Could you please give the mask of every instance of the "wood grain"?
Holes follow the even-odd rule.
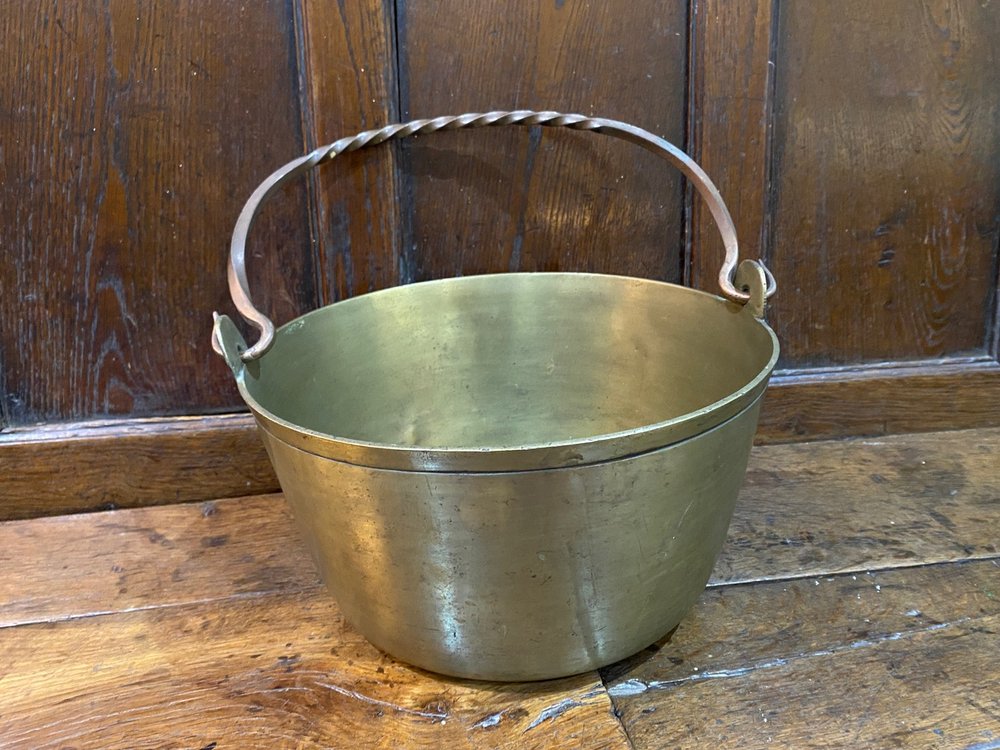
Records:
[[[398,121],[394,6],[389,0],[358,3],[309,3],[299,0],[306,110],[306,138],[309,148]],[[311,183],[317,203],[314,230],[322,301],[328,302],[399,284],[400,230],[401,207],[393,145],[340,156],[334,163],[315,172]]]
[[[629,748],[597,673],[546,683],[504,685],[441,679],[397,663],[377,651],[346,625],[327,593],[316,591],[117,614],[45,625],[0,629],[0,687],[4,708],[0,721],[0,734],[9,748],[100,748],[132,746],[139,737],[145,747],[170,748],[241,747],[308,748],[399,748]]]
[[[371,747],[759,747],[875,746],[964,747],[1000,740],[996,646],[1000,615],[1000,553],[997,548],[1000,429],[757,448],[713,584],[671,638],[603,672],[609,692],[595,674],[546,683],[500,685],[444,679],[406,667],[379,653],[343,621],[331,597],[319,586],[281,499],[269,496],[3,523],[0,531],[0,736],[13,748],[135,746],[174,748],[243,746],[300,747]]]
[[[984,350],[995,286],[995,256],[1000,225],[1000,88],[997,84],[1000,7],[994,4],[960,0],[887,0],[876,11],[864,0],[831,3],[786,3],[780,4],[777,61],[773,190],[775,203],[772,270],[783,283],[771,316],[784,346],[783,363],[797,367],[933,357]]]
[[[636,147],[589,134],[511,130],[434,134],[403,147],[407,195],[412,199],[412,224],[406,228],[407,280],[488,272],[528,270],[602,271],[671,280],[680,276],[682,199],[680,176],[667,165]],[[530,1],[477,4],[474,13],[460,0],[399,4],[400,81],[404,117],[425,117],[498,109],[548,109],[628,120],[684,146],[686,42],[686,2],[668,2],[538,3]]]
[[[225,278],[227,240],[242,201],[272,168],[303,151],[290,5],[284,1],[147,4],[124,0],[98,4],[56,1],[41,9],[34,4],[8,3],[0,21],[6,63],[0,71],[0,140],[5,146],[0,165],[0,241],[6,256],[0,267],[0,330],[6,409],[13,424],[115,415],[166,415],[235,407],[239,401],[226,367],[208,346],[213,309],[229,309]],[[280,320],[314,301],[304,189],[293,188],[283,208],[270,211],[255,230],[250,266],[259,301]]]
[[[906,365],[803,371],[793,374],[778,373],[769,386],[758,429],[757,441],[767,443],[824,439],[859,435],[878,436],[902,433],[1000,426],[1000,365],[993,360],[977,359],[972,361],[917,362]]]
[[[717,185],[732,215],[740,242],[741,256],[749,258],[763,258],[768,242],[764,237],[769,210],[767,188],[769,165],[769,138],[772,103],[772,35],[774,0],[693,0],[690,127],[690,152]],[[696,195],[691,202],[690,227],[690,284],[716,294],[717,278],[724,251],[715,223]]]
[[[726,544],[713,572],[714,583],[737,583],[778,577],[809,576],[990,557],[1000,553],[1000,471],[1000,429],[990,429],[758,447],[753,450]]]
[[[63,516],[0,524],[0,627],[81,618],[102,614],[316,589],[320,586],[317,572],[292,522],[288,507],[281,494],[82,515]],[[45,557],[56,550],[60,564],[46,564]]]
[[[993,748],[1000,742],[1000,662],[996,659],[1000,620],[1000,561],[985,561],[716,589],[708,592],[667,642],[605,672],[611,694],[634,747],[721,748],[828,747]]]
[[[115,508],[197,501],[278,491],[279,486],[251,417],[234,415],[115,421],[15,429],[0,436],[0,521]]]

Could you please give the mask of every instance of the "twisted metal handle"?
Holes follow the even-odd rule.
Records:
[[[611,135],[636,144],[662,157],[679,169],[694,186],[707,205],[717,225],[725,247],[725,257],[718,278],[723,296],[741,305],[751,301],[752,292],[738,288],[735,282],[738,260],[738,244],[734,224],[718,190],[703,170],[686,154],[667,141],[641,128],[614,120],[553,112],[517,111],[497,111],[417,120],[363,132],[321,147],[281,167],[261,183],[246,203],[237,221],[231,241],[228,280],[231,296],[241,315],[261,333],[259,341],[239,354],[244,363],[261,357],[272,345],[275,333],[274,323],[254,306],[250,298],[245,262],[245,245],[247,236],[261,203],[292,178],[343,153],[414,135],[446,130],[506,125],[562,127]],[[776,291],[775,280],[763,265],[759,264],[767,280],[765,299]],[[222,354],[219,343],[213,335],[213,347]],[[754,303],[762,309],[763,299]]]

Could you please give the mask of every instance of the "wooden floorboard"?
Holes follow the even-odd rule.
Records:
[[[713,574],[714,583],[729,583],[990,557],[1000,552],[1000,429],[989,429],[904,435],[878,438],[755,447],[725,547]]]
[[[715,588],[706,594],[668,640],[604,672],[610,692],[635,748],[897,748],[1000,748],[1000,559],[878,572]]]
[[[125,611],[305,589],[319,586],[318,575],[293,525],[287,504],[281,495],[262,495],[226,500],[0,523],[0,627]]]
[[[657,748],[662,747],[889,747],[1000,748],[1000,429],[970,431],[756,448],[713,584],[670,638],[603,672],[550,683],[502,685],[443,679],[402,665],[376,651],[346,624],[318,579],[280,494],[0,523],[0,748],[453,747]]]
[[[597,673],[546,683],[506,685],[441,679],[386,658],[347,625],[324,590],[305,592],[146,610],[0,630],[0,746],[41,750],[49,748],[401,748],[629,748]]]

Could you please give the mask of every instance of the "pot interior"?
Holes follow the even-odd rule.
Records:
[[[778,348],[771,330],[737,306],[708,294],[659,282],[607,275],[531,273],[467,277],[404,286],[357,297],[315,311],[281,327],[271,350],[246,370],[245,390],[266,412],[293,425],[338,439],[416,448],[494,449],[562,443],[633,430],[681,417],[726,399],[769,373]]]

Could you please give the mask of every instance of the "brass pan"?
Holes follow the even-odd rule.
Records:
[[[460,115],[393,125],[339,140],[281,167],[254,192],[235,226],[228,278],[235,305],[262,336],[249,347],[229,317],[216,315],[212,342],[231,367],[242,396],[255,416],[276,472],[321,573],[347,619],[378,647],[419,667],[452,675],[495,680],[544,679],[582,672],[619,660],[649,645],[674,627],[702,592],[723,542],[746,465],[763,392],[778,356],[778,341],[762,317],[775,281],[758,261],[739,261],[735,231],[728,211],[711,181],[689,157],[659,137],[629,124],[578,115],[523,111]],[[727,251],[719,279],[723,298],[671,284],[619,276],[573,273],[498,274],[419,283],[367,294],[318,309],[278,328],[250,302],[243,247],[260,203],[288,180],[341,153],[422,132],[510,124],[559,126],[616,136],[655,152],[679,168],[702,196],[719,227]]]

